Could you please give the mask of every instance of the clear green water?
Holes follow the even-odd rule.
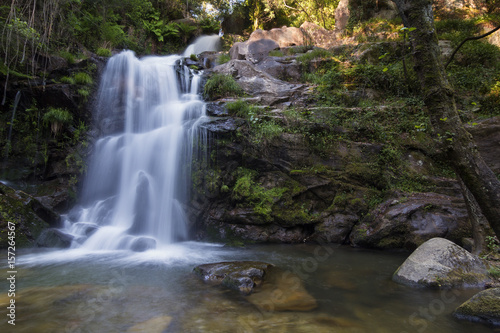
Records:
[[[16,294],[16,327],[7,324],[6,306],[9,299],[5,288],[0,297],[2,321],[0,325],[0,332],[313,332],[414,332],[445,333],[496,332],[500,330],[477,324],[455,320],[450,314],[455,308],[474,294],[477,290],[446,291],[414,289],[391,282],[391,276],[408,254],[392,253],[333,246],[324,247],[317,245],[259,245],[236,248],[189,242],[146,253],[120,252],[83,252],[76,250],[19,253],[17,259]],[[317,301],[318,307],[311,311],[262,311],[248,301],[247,297],[223,288],[209,286],[192,274],[192,270],[197,264],[230,260],[260,260],[274,264],[285,272],[292,272],[301,277],[307,290]],[[2,270],[6,273],[8,267],[2,266]]]

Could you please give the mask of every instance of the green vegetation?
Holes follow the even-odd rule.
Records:
[[[112,53],[110,49],[106,48],[98,48],[96,52],[96,53],[98,56],[107,57],[111,57]]]
[[[227,54],[223,53],[225,54],[220,54],[217,59],[217,64],[220,65],[224,64],[230,61],[231,59],[231,57]]]
[[[236,82],[232,76],[219,73],[215,73],[208,79],[204,87],[204,97],[209,100],[213,100],[224,97],[234,97],[243,95],[243,91],[239,85]]]
[[[63,126],[68,124],[72,122],[73,118],[71,114],[68,110],[60,108],[56,108],[50,107],[47,113],[44,114],[43,119],[44,124],[51,126],[51,132],[56,136],[63,127]]]
[[[258,173],[253,170],[243,168],[239,168],[236,173],[237,179],[231,194],[231,198],[236,201],[243,201],[247,204],[252,204],[254,212],[262,216],[265,220],[269,222],[271,218],[270,216],[273,204],[281,198],[286,189],[277,187],[270,189],[266,189],[254,181]]]

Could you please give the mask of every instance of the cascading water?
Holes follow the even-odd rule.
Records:
[[[66,230],[75,237],[72,246],[95,250],[106,249],[130,249],[140,251],[186,239],[188,235],[183,205],[186,201],[191,183],[190,174],[194,142],[206,145],[207,135],[199,126],[205,119],[205,105],[198,95],[200,80],[199,75],[181,64],[182,57],[178,56],[136,58],[132,51],[124,51],[110,59],[103,75],[98,97],[96,120],[102,136],[96,143],[82,192],[81,204],[68,215]]]

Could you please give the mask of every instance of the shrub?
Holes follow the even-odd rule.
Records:
[[[110,49],[104,48],[98,48],[96,52],[97,55],[103,57],[111,57],[112,54]]]
[[[85,85],[90,85],[94,82],[93,81],[90,75],[84,72],[79,72],[74,75],[74,80],[76,84]]]
[[[65,51],[60,51],[59,54],[61,57],[65,59],[68,63],[69,64],[74,64],[76,62],[75,57],[74,55],[69,52]]]
[[[46,126],[50,124],[51,128],[51,132],[56,136],[63,126],[72,122],[73,118],[69,111],[65,109],[61,108],[56,108],[50,107],[47,113],[44,114],[43,118],[43,122]]]
[[[206,83],[204,87],[204,97],[209,100],[213,100],[224,97],[237,96],[243,96],[243,91],[232,76],[219,73],[216,73],[209,78]]]
[[[71,84],[75,84],[75,80],[71,77],[65,76],[63,77],[59,80],[63,83]]]

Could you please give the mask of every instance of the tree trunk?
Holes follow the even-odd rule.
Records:
[[[461,177],[457,177],[463,194],[472,228],[473,238],[474,242],[473,246],[472,253],[476,255],[480,255],[482,251],[487,248],[486,243],[487,230],[490,231],[487,221],[482,213],[480,208],[475,199],[471,193],[460,178]]]
[[[396,4],[405,26],[409,28],[416,28],[410,34],[416,71],[421,85],[422,93],[432,125],[437,135],[437,143],[443,157],[453,168],[475,199],[496,235],[500,238],[500,182],[481,157],[471,135],[465,129],[458,115],[454,97],[454,92],[448,81],[443,65],[434,23],[432,5],[432,0],[393,0]]]

